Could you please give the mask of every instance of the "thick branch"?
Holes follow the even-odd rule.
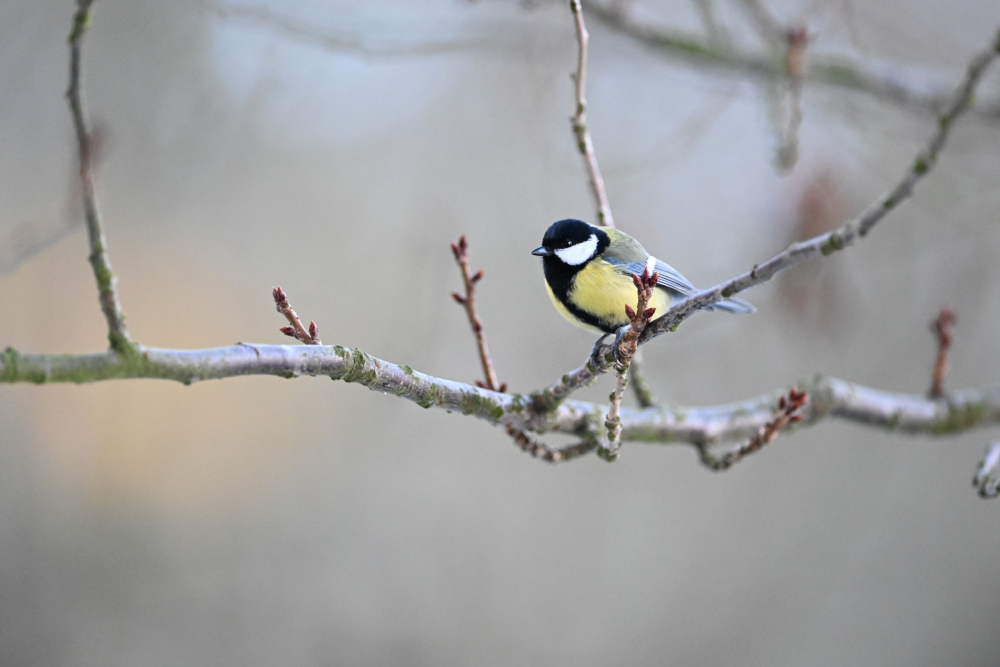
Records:
[[[70,81],[66,96],[71,110],[78,147],[82,197],[90,250],[90,260],[98,287],[100,304],[108,325],[110,348],[119,352],[129,352],[130,340],[117,291],[117,278],[113,272],[98,210],[91,171],[92,141],[86,118],[81,79],[83,39],[89,24],[90,12],[94,0],[77,0],[78,7],[69,39],[70,49]]]
[[[541,408],[530,397],[498,392],[427,375],[342,346],[293,346],[239,344],[229,347],[200,350],[170,350],[136,346],[137,355],[120,355],[112,351],[71,355],[23,354],[9,348],[0,357],[0,383],[82,383],[112,379],[143,378],[167,379],[189,384],[203,380],[252,375],[271,375],[286,378],[323,375],[405,398],[425,408],[435,407],[478,417],[494,424],[512,424],[536,431],[575,434],[590,440],[604,417],[605,407],[581,401],[567,400]],[[937,399],[916,395],[887,392],[820,375],[794,384],[809,394],[811,400],[802,410],[803,421],[799,425],[811,425],[831,416],[870,426],[914,434],[944,435],[980,426],[1000,424],[1000,386],[956,391]],[[706,407],[664,406],[639,410],[621,408],[622,440],[703,445],[752,436],[773,419],[779,399],[790,391],[786,388],[737,403]]]

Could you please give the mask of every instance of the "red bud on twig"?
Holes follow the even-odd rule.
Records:
[[[452,292],[452,295],[453,299],[459,304],[464,306],[466,303],[466,299],[457,293]]]

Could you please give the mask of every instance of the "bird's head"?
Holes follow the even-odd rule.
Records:
[[[571,267],[580,267],[604,250],[610,243],[610,239],[604,231],[583,221],[572,219],[565,219],[552,224],[545,233],[541,247],[534,249],[531,254],[545,258],[547,263],[555,261]]]

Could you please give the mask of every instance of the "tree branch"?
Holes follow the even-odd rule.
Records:
[[[876,200],[859,216],[846,222],[836,229],[806,241],[791,244],[786,250],[739,276],[688,299],[673,307],[647,327],[640,338],[640,344],[674,329],[695,312],[770,279],[779,272],[806,259],[830,254],[843,249],[866,235],[883,218],[903,201],[910,197],[916,184],[932,170],[955,121],[966,111],[971,101],[973,92],[987,68],[997,56],[1000,49],[1000,30],[988,49],[975,56],[968,66],[966,75],[938,120],[937,126],[926,144],[896,186]]]
[[[285,335],[294,338],[307,345],[323,345],[318,335],[318,327],[314,321],[310,321],[310,329],[306,330],[299,317],[287,300],[287,296],[282,288],[279,286],[272,289],[272,296],[276,306],[276,310],[284,316],[292,326],[278,329]]]
[[[778,411],[773,420],[759,429],[756,435],[720,457],[713,455],[705,445],[698,447],[701,462],[707,467],[716,471],[726,470],[749,454],[755,453],[775,439],[779,432],[791,424],[801,421],[801,409],[809,400],[808,392],[799,391],[797,387],[792,387],[787,396],[781,396],[778,405]]]
[[[590,2],[584,11],[606,26],[657,51],[705,67],[732,71],[763,78],[782,78],[786,75],[784,63],[775,60],[768,55],[749,52],[736,48],[724,41],[709,39],[687,33],[667,30],[633,21],[628,16],[612,7]],[[924,92],[901,82],[900,77],[880,74],[840,57],[812,56],[805,67],[804,80],[857,91],[896,105],[938,113],[950,97],[950,91]],[[987,107],[978,105],[972,110],[979,118],[993,122],[1000,121],[1000,105],[995,104]]]
[[[452,293],[453,299],[465,309],[468,320],[476,340],[485,379],[485,383],[480,383],[477,379],[476,384],[495,391],[505,391],[507,384],[500,384],[494,369],[492,359],[490,355],[482,322],[479,316],[475,298],[475,287],[484,274],[482,270],[473,275],[469,267],[466,238],[463,234],[457,243],[452,243],[451,248],[462,275],[465,292],[465,297],[457,293]]]
[[[632,278],[637,290],[637,305],[634,311],[627,302],[624,307],[629,323],[617,339],[615,350],[617,358],[615,363],[616,385],[611,397],[605,420],[607,435],[607,445],[600,450],[602,457],[609,461],[616,461],[621,441],[621,432],[620,415],[621,403],[628,381],[628,372],[632,358],[638,349],[638,338],[655,312],[655,308],[647,308],[659,278],[657,271],[650,274],[647,267],[640,276],[633,273]]]
[[[127,353],[131,351],[131,345],[117,291],[117,278],[113,272],[98,210],[91,171],[92,141],[85,113],[81,79],[83,39],[89,24],[90,13],[94,0],[77,0],[78,6],[69,38],[70,52],[70,82],[66,95],[72,115],[78,148],[82,198],[90,248],[90,260],[98,287],[100,304],[108,326],[110,347],[118,353]]]
[[[359,350],[335,345],[307,346],[240,344],[228,347],[199,350],[171,350],[136,346],[137,355],[127,356],[110,351],[86,354],[22,354],[9,347],[0,356],[0,383],[78,383],[127,378],[170,379],[189,385],[199,381],[251,375],[269,375],[287,378],[322,375],[404,398],[426,408],[434,407],[474,416],[494,424],[510,424],[540,433],[556,432],[579,436],[592,443],[605,416],[605,407],[581,401],[566,400],[541,407],[530,397],[493,391],[428,375],[371,356]],[[909,434],[947,435],[982,426],[1000,424],[1000,386],[955,391],[940,399],[882,391],[819,374],[793,385],[808,393],[811,401],[802,409],[802,425],[811,425],[831,417]],[[622,440],[667,443],[686,443],[698,446],[749,437],[773,420],[777,404],[790,389],[781,390],[732,404],[698,407],[667,405],[639,410],[621,408]]]
[[[597,206],[597,219],[599,225],[611,227],[615,226],[603,179],[601,175],[589,130],[586,116],[587,104],[585,95],[587,59],[589,36],[584,21],[581,4],[581,0],[570,0],[570,7],[574,20],[579,48],[577,70],[573,78],[575,85],[575,112],[571,119],[572,126],[579,150],[587,168],[591,187]]]
[[[935,335],[938,345],[938,349],[932,373],[932,383],[929,393],[929,397],[936,398],[942,396],[944,392],[944,381],[948,370],[947,361],[947,356],[953,341],[952,327],[956,321],[956,317],[953,311],[947,307],[940,311],[939,315],[931,324],[931,328]]]

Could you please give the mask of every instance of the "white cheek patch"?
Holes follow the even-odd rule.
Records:
[[[576,266],[581,264],[593,257],[596,251],[598,240],[595,234],[591,234],[587,240],[564,249],[555,250],[555,254],[565,263],[572,266]]]

